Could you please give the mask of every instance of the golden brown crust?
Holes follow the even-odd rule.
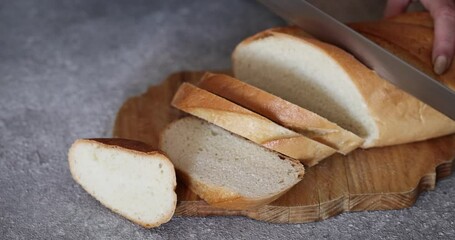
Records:
[[[455,122],[408,94],[398,89],[394,86],[381,78],[374,72],[366,67],[347,52],[332,45],[319,41],[315,39],[302,37],[299,29],[295,30],[291,28],[285,33],[281,30],[277,32],[272,29],[265,31],[269,37],[292,39],[298,41],[302,41],[306,44],[311,44],[339,64],[350,77],[352,81],[367,104],[369,112],[376,124],[379,131],[379,135],[377,139],[369,144],[363,144],[364,148],[392,145],[423,140],[450,134],[455,132]],[[236,48],[248,44],[255,39],[254,36],[247,39]],[[293,31],[298,31],[294,34],[293,35]],[[260,32],[258,35],[265,34]]]
[[[196,108],[210,108],[208,109],[227,111],[247,115],[254,117],[261,118],[261,117],[254,113],[240,106],[210,94],[208,92],[201,89],[197,88],[193,85],[188,83],[183,83],[177,91],[171,103],[171,105],[179,109]]]
[[[232,191],[225,187],[213,186],[196,180],[190,177],[186,172],[177,169],[178,176],[185,184],[189,188],[201,198],[209,204],[215,207],[232,210],[244,210],[253,209],[267,204],[275,200],[292,188],[292,186],[278,193],[268,196],[261,198],[250,198],[242,196],[239,194]],[[303,176],[303,173],[300,174]]]
[[[243,40],[239,45],[249,44],[249,43],[267,38],[268,37],[272,37],[276,35],[273,33],[280,33],[292,35],[303,38],[315,38],[309,34],[305,32],[300,28],[296,26],[286,26],[284,27],[277,27],[266,30],[258,33]],[[235,54],[231,55],[234,56]]]
[[[291,189],[291,187],[289,188],[284,190],[276,194],[267,197],[254,199],[241,197],[224,201],[221,201],[210,204],[215,207],[234,210],[245,210],[257,208],[265,205],[272,202],[280,197],[284,194]]]
[[[303,135],[333,148],[344,154],[346,154],[358,147],[363,143],[363,139],[320,116],[310,111],[300,107],[285,100],[229,76],[221,74],[206,73],[197,86],[242,106]]]
[[[232,132],[278,152],[299,160],[307,165],[311,164],[313,165],[337,151],[334,149],[310,139],[302,135],[279,126],[271,121],[257,114],[216,95],[187,83],[183,83],[177,92],[172,102],[172,106],[186,112],[215,124]]]
[[[71,174],[73,178],[86,192],[90,193],[90,190],[85,187],[81,182],[77,175],[74,171],[74,163],[77,157],[74,152],[75,146],[79,144],[84,144],[84,143],[101,145],[104,147],[125,151],[135,154],[145,155],[148,156],[159,157],[167,166],[175,171],[174,166],[167,156],[161,152],[153,150],[150,146],[144,143],[138,141],[126,139],[116,138],[95,138],[91,139],[77,139],[72,145],[68,153],[68,158],[70,170]],[[174,208],[172,212],[165,216],[152,223],[148,223],[134,218],[119,211],[119,210],[107,205],[100,201],[102,205],[114,212],[137,224],[146,228],[150,228],[157,227],[169,221],[172,217],[174,213],[177,202],[177,196],[175,193],[176,186],[177,184],[175,174],[172,183],[173,181],[173,187],[174,195],[173,204]],[[93,197],[99,201],[95,196],[91,194]]]
[[[432,65],[430,62],[423,62],[417,57],[413,54],[408,51],[407,50],[400,47],[379,37],[371,35],[367,33],[362,33],[361,31],[361,34],[374,42],[383,48],[387,50],[393,54],[408,62],[408,63],[412,65],[433,78],[438,80],[440,77],[433,72]]]
[[[430,14],[427,12],[411,12],[402,14],[386,19],[385,21],[415,25],[417,25],[432,28],[434,27],[434,23],[432,18]]]
[[[107,147],[124,149],[131,150],[144,153],[150,153],[157,152],[157,150],[152,148],[151,146],[145,143],[139,141],[120,138],[91,138],[89,139],[80,139],[76,141],[81,142],[81,141],[90,142],[95,142],[99,144],[105,145]]]

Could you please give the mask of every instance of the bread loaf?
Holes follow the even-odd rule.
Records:
[[[207,202],[216,207],[240,210],[254,208],[268,203],[276,199],[301,180],[304,173],[304,168],[298,161],[288,158],[227,131],[219,127],[194,117],[185,117],[170,124],[163,132],[160,139],[160,147],[171,159],[179,173],[190,189]]]
[[[363,142],[363,139],[316,114],[262,90],[226,75],[218,74],[206,73],[202,78],[198,85],[199,87],[240,105],[269,119],[316,141],[320,142],[333,148],[342,154],[346,154],[360,146]]]
[[[173,164],[162,154],[152,150],[149,146],[140,142],[123,139],[78,139],[71,147],[68,155],[70,170],[75,181],[79,184],[91,195],[108,208],[134,222],[147,228],[155,227],[169,221],[173,214],[176,206],[176,195],[174,191],[176,186],[176,178]]]
[[[293,158],[297,159],[310,166],[314,165],[320,161],[336,152],[336,150],[325,145],[312,140],[300,134],[285,128],[273,122],[268,119],[207,91],[196,87],[188,83],[183,83],[178,90],[172,101],[172,106],[217,125],[229,131],[239,135],[259,144]]]
[[[365,139],[364,148],[392,145],[423,140],[450,134],[455,132],[455,122],[408,94],[400,90],[380,77],[346,52],[332,45],[304,36],[299,29],[290,27],[285,30],[279,29],[271,29],[257,34],[245,40],[237,46],[233,54],[233,66],[235,76],[239,79],[316,113],[359,135]]]

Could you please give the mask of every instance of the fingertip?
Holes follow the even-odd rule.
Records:
[[[447,71],[448,67],[449,69],[455,53],[455,31],[453,31],[453,26],[455,26],[455,9],[449,8],[441,8],[443,10],[434,10],[435,20],[434,39],[433,54],[434,72],[440,75]]]
[[[443,55],[441,55],[436,57],[433,63],[434,67],[434,72],[439,75],[441,75],[447,70],[449,66],[449,62],[447,57]]]

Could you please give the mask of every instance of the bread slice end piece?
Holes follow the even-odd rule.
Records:
[[[175,193],[176,181],[175,171],[173,166],[166,156],[159,152],[151,150],[149,146],[140,142],[123,139],[78,139],[70,148],[68,155],[70,170],[74,180],[85,190],[102,204],[108,208],[135,223],[147,228],[156,227],[170,220],[175,210],[177,198]]]

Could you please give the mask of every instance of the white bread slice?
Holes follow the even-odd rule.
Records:
[[[178,90],[172,101],[172,106],[205,120],[266,147],[298,160],[309,166],[313,166],[322,160],[336,152],[336,150],[293,131],[287,129],[257,114],[231,102],[202,89],[196,87],[188,83],[183,83]]]
[[[176,183],[175,171],[173,165],[165,155],[151,150],[150,146],[140,142],[123,139],[78,139],[71,147],[68,155],[70,170],[75,181],[79,184],[91,195],[109,209],[146,228],[156,227],[170,220],[175,210],[177,200],[175,191]]]
[[[237,46],[233,54],[233,65],[235,76],[239,79],[285,99],[319,114],[364,138],[363,148],[392,145],[428,139],[454,133],[455,129],[455,122],[384,80],[345,51],[312,38],[306,38],[301,30],[292,27],[281,29],[271,29],[255,35],[245,40]]]
[[[346,154],[357,148],[363,143],[363,139],[320,116],[274,95],[226,75],[218,74],[206,73],[202,78],[198,85],[199,87],[215,94],[255,112],[273,121],[299,133],[313,140],[317,141],[333,148],[342,154]]]
[[[162,133],[160,140],[160,147],[170,158],[178,171],[179,177],[183,178],[189,188],[208,203],[216,207],[240,210],[254,208],[268,203],[276,199],[301,180],[304,173],[304,168],[298,161],[281,155],[205,121],[194,117],[185,117],[170,124]]]

